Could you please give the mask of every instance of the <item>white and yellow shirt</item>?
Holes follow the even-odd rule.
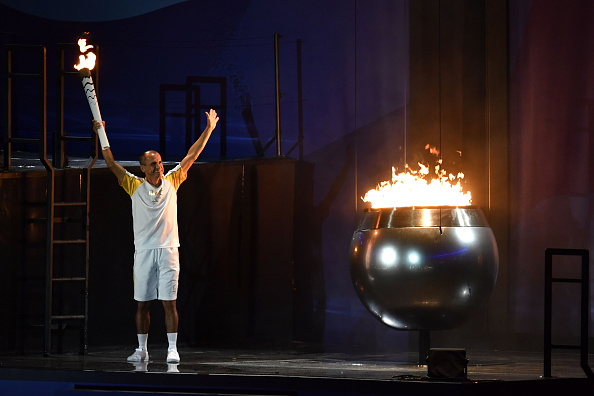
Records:
[[[185,172],[178,165],[162,177],[162,184],[158,187],[154,187],[143,179],[127,172],[121,185],[131,198],[132,206],[134,237],[135,250],[140,250],[173,247],[180,247],[179,241],[177,219],[177,190],[186,177]]]

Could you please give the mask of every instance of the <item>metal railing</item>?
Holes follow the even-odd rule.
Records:
[[[570,249],[548,248],[545,251],[545,299],[544,304],[545,308],[544,319],[544,372],[543,377],[547,378],[551,377],[551,371],[552,349],[567,349],[580,350],[580,365],[584,372],[588,378],[594,378],[594,375],[588,363],[588,348],[589,296],[589,250],[581,249]],[[552,288],[553,282],[574,283],[581,284],[580,345],[564,345],[552,343]],[[552,266],[553,256],[581,256],[581,278],[561,278],[553,277],[552,272]]]

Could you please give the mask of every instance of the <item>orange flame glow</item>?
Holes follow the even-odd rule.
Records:
[[[89,49],[94,47],[91,45],[87,45],[86,40],[81,38],[77,41],[79,46],[81,54],[79,57],[79,63],[73,67],[79,71],[85,68],[91,70],[95,67],[96,56],[93,52],[89,52],[85,55],[84,53],[88,51]]]
[[[382,182],[374,189],[368,191],[362,199],[365,202],[370,202],[373,208],[405,207],[422,206],[468,206],[472,203],[471,191],[463,192],[461,182],[464,177],[464,173],[450,174],[440,167],[443,160],[439,159],[434,169],[434,175],[429,176],[429,167],[419,163],[420,170],[414,171],[405,165],[407,171],[396,174],[396,169],[392,166],[392,180]],[[430,149],[432,155],[439,151],[435,149]]]

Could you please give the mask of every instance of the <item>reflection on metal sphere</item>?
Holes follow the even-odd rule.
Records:
[[[400,330],[449,329],[461,325],[476,311],[486,303],[494,287],[498,270],[498,254],[495,238],[481,210],[475,207],[424,207],[420,208],[400,208],[370,209],[365,212],[352,238],[350,250],[350,268],[353,284],[359,297],[367,309],[380,320],[389,326]]]

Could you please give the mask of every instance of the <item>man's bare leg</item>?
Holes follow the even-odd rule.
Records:
[[[164,308],[165,314],[165,322],[167,333],[177,333],[178,329],[178,314],[176,306],[176,300],[168,301],[163,300],[162,303]]]
[[[150,325],[150,301],[137,301],[137,309],[135,319],[139,346],[132,355],[128,357],[128,361],[135,362],[145,362],[149,360],[149,356],[147,348],[148,332]]]
[[[138,334],[148,334],[149,329],[150,325],[150,301],[138,301],[137,309],[135,318],[137,331]]]
[[[179,363],[180,360],[177,348],[178,315],[176,305],[176,300],[166,301],[164,300],[162,301],[165,312],[165,322],[167,331],[167,335],[169,344],[168,350],[167,361],[169,363]]]

